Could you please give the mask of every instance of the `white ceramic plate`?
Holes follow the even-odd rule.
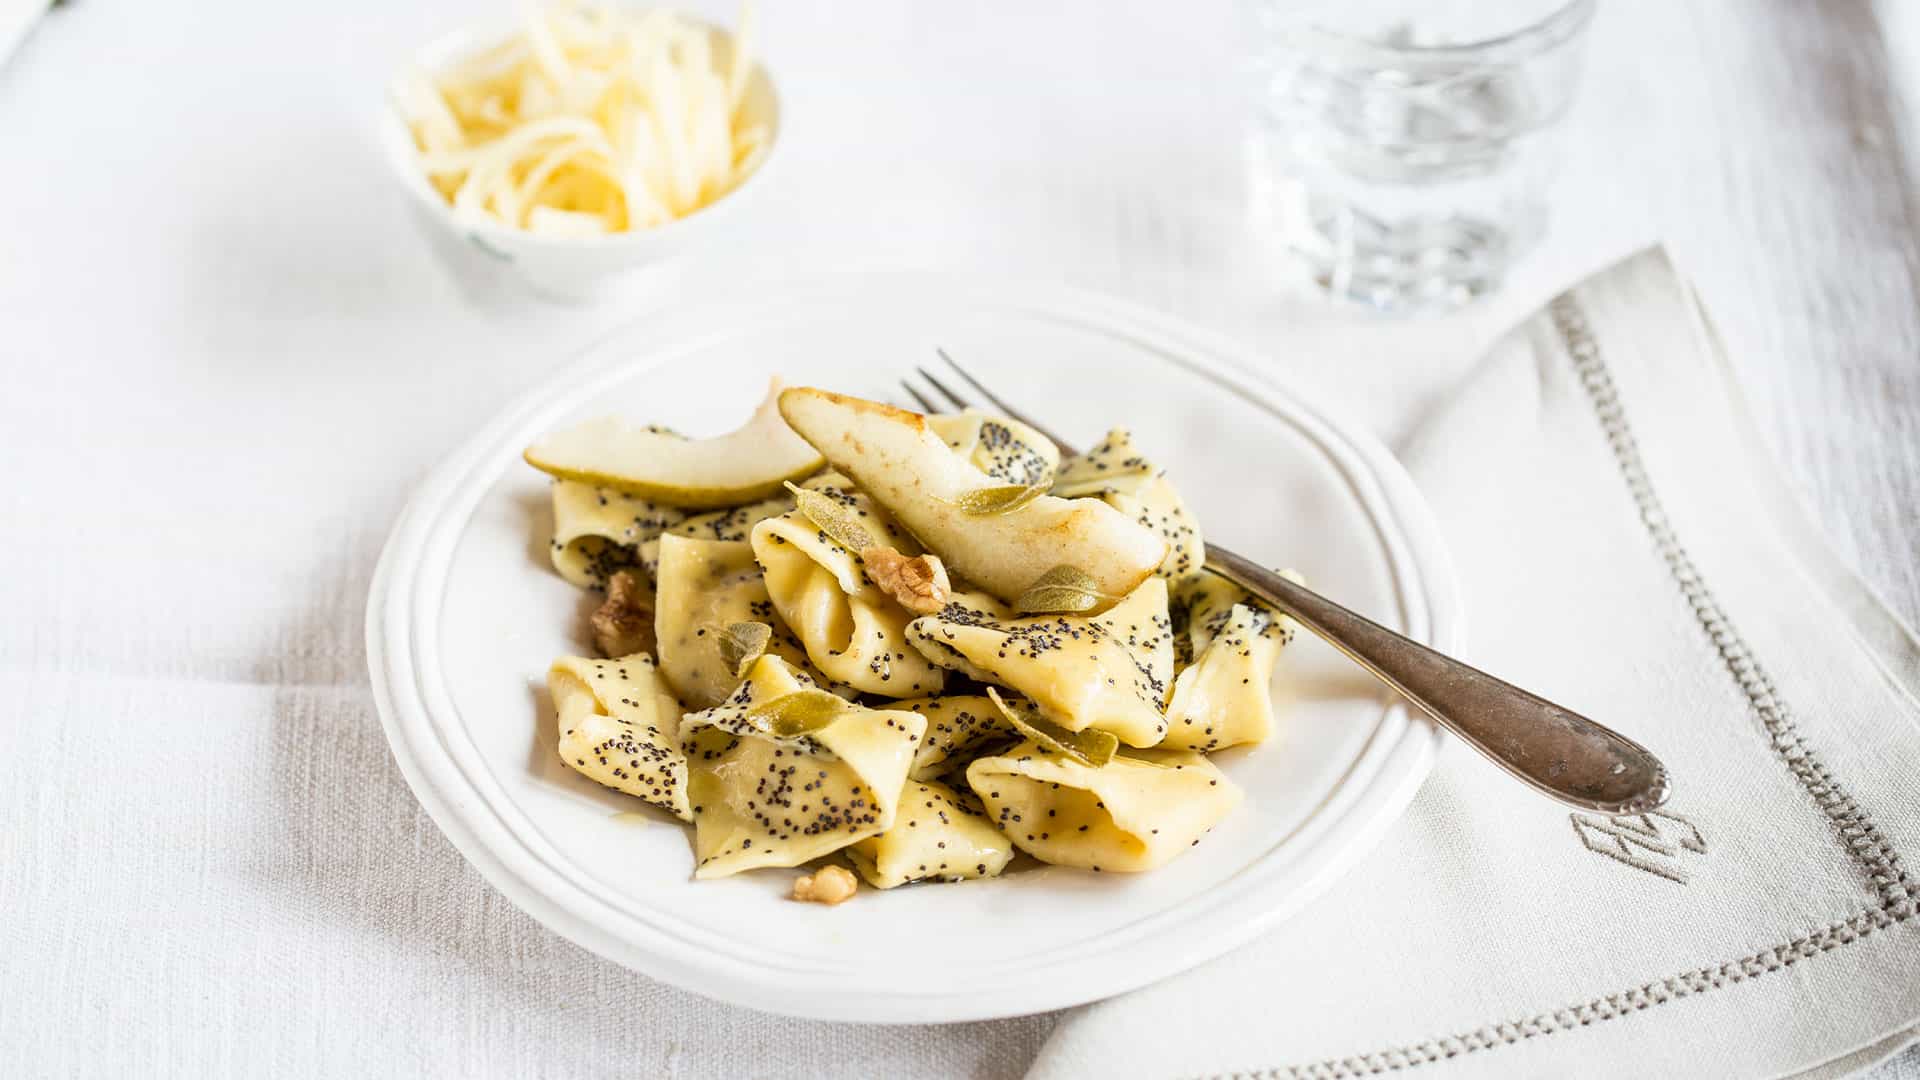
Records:
[[[1281,662],[1282,737],[1216,758],[1247,793],[1245,803],[1195,848],[1156,873],[1105,876],[1048,866],[976,884],[911,886],[832,908],[786,901],[794,871],[764,871],[696,885],[685,830],[562,766],[543,676],[553,657],[588,651],[583,618],[594,602],[552,573],[547,560],[547,479],[521,463],[520,450],[539,433],[576,418],[616,411],[703,435],[736,426],[776,371],[794,381],[887,399],[902,371],[944,347],[1002,392],[1084,446],[1118,423],[1170,470],[1211,538],[1277,566],[1296,567],[1330,595],[1417,638],[1451,648],[1459,619],[1451,569],[1427,508],[1400,467],[1374,439],[1284,389],[1284,366],[1167,319],[1083,294],[909,275],[833,278],[764,299],[684,308],[636,321],[497,418],[432,473],[394,527],[369,597],[368,648],[373,685],[393,751],[418,797],[461,851],[511,900],[558,932],[607,957],[698,993],[774,1012],[837,1020],[912,1022],[976,1019],[1065,1007],[1135,988],[1223,953],[1297,909],[1375,842],[1428,773],[1438,735],[1321,642],[1303,634]]]

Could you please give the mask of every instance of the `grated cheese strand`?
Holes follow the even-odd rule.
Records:
[[[731,43],[725,48],[704,28],[664,8],[638,13],[583,2],[529,8],[519,34],[432,73],[406,71],[393,84],[391,96],[412,130],[423,172],[458,214],[547,235],[588,236],[654,227],[687,216],[737,188],[761,166],[772,141],[766,123],[742,120],[758,27],[751,4],[744,8]]]

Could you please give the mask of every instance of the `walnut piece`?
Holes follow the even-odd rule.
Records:
[[[791,896],[793,900],[830,905],[837,905],[852,897],[857,892],[858,882],[851,871],[836,865],[829,865],[810,875],[803,875],[795,880]]]
[[[869,575],[878,587],[892,596],[907,610],[921,615],[937,613],[945,607],[951,592],[951,584],[943,564],[937,556],[928,553],[909,559],[891,547],[877,546],[866,548],[859,553]]]
[[[653,652],[656,646],[652,589],[640,575],[630,570],[620,570],[609,579],[606,600],[592,615],[590,620],[596,645],[604,656],[613,658]]]

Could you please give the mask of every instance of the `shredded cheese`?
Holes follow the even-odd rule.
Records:
[[[459,214],[537,233],[559,236],[588,236],[654,227],[689,215],[734,190],[761,165],[772,141],[765,122],[744,116],[756,28],[752,6],[744,9],[732,41],[716,43],[709,30],[661,8],[639,13],[584,3],[562,3],[530,11],[521,34],[436,72],[408,72],[393,87],[394,100],[412,131],[426,177]]]

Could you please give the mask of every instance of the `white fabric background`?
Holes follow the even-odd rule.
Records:
[[[161,6],[83,0],[50,16],[0,78],[0,714],[0,1055],[29,1072],[765,1075],[1018,1075],[1038,1053],[1055,1017],[925,1030],[806,1024],[723,1009],[600,962],[543,930],[491,893],[420,812],[390,762],[365,690],[360,607],[379,542],[415,477],[492,409],[629,313],[549,308],[471,267],[449,269],[415,231],[367,136],[384,77],[409,46],[472,15],[463,3]],[[1920,501],[1920,338],[1910,184],[1909,46],[1858,5],[1655,3],[1606,4],[1552,240],[1496,302],[1443,324],[1371,326],[1288,295],[1246,208],[1231,76],[1240,48],[1228,5],[1071,4],[1046,6],[766,5],[769,38],[793,112],[784,184],[753,247],[696,266],[687,285],[859,265],[927,266],[1072,281],[1163,307],[1265,346],[1298,379],[1398,439],[1455,383],[1493,332],[1581,272],[1660,236],[1702,286],[1769,442],[1839,548],[1912,620],[1920,608],[1910,517]]]
[[[1920,807],[1910,795],[1920,757],[1920,642],[1886,617],[1827,555],[1749,443],[1683,287],[1657,252],[1608,270],[1502,340],[1460,393],[1417,431],[1404,452],[1409,471],[1431,498],[1474,612],[1463,656],[1497,671],[1527,670],[1532,687],[1587,709],[1656,749],[1675,776],[1672,801],[1618,844],[1611,824],[1552,805],[1516,785],[1497,786],[1469,749],[1449,743],[1411,810],[1371,857],[1285,925],[1226,958],[1062,1019],[1033,1074],[1041,1078],[1193,1075],[1362,1076],[1409,1063],[1434,1076],[1772,1076],[1820,1066],[1861,1046],[1920,1034],[1920,889],[1897,860],[1920,844]],[[1206,1036],[1141,1042],[1129,1034],[1158,1027]]]

